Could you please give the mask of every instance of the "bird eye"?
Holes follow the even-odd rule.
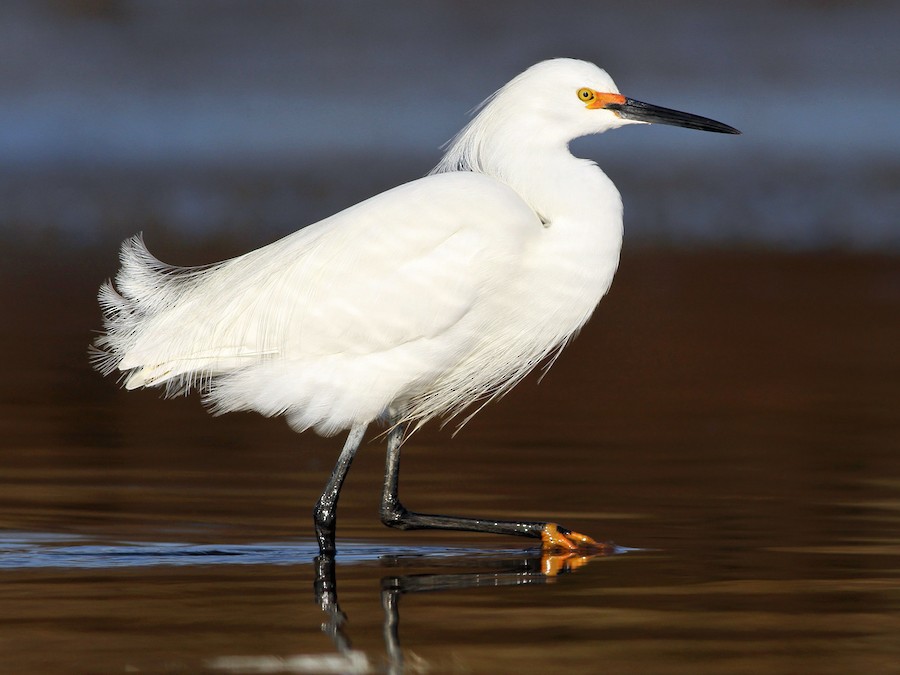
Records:
[[[588,103],[594,100],[595,96],[594,91],[588,88],[580,88],[577,93],[578,97],[584,102]]]

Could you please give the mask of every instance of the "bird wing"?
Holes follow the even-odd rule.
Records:
[[[109,287],[100,294],[107,314],[107,333],[97,344],[114,357],[118,370],[131,370],[126,387],[155,385],[175,378],[181,390],[210,377],[272,359],[309,360],[335,354],[373,354],[414,340],[438,338],[470,312],[488,287],[509,272],[527,238],[542,229],[538,217],[510,188],[489,177],[472,173],[452,173],[430,176],[390,190],[251,253],[205,268],[173,268],[156,261],[136,239],[123,252],[123,267],[116,281],[118,292]]]

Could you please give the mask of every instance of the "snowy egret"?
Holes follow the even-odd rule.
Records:
[[[593,64],[568,58],[540,62],[513,79],[484,102],[468,125],[449,144],[445,155],[430,175],[384,192],[262,248],[230,260],[202,267],[173,267],[151,256],[139,235],[123,243],[119,274],[99,290],[106,331],[95,341],[94,364],[102,372],[123,371],[126,389],[165,385],[167,396],[200,388],[214,414],[251,409],[267,416],[284,415],[292,428],[328,435],[350,429],[334,470],[313,513],[321,553],[334,553],[336,512],[341,486],[368,426],[378,419],[388,423],[387,458],[381,516],[386,525],[401,529],[431,528],[489,532],[541,538],[544,548],[575,550],[602,546],[592,539],[552,523],[485,520],[414,513],[404,508],[398,497],[399,460],[404,434],[436,416],[452,417],[474,403],[483,404],[509,390],[539,363],[552,360],[586,322],[609,287],[618,264],[622,238],[622,200],[612,181],[592,162],[574,157],[567,148],[571,139],[634,123],[659,123],[722,133],[739,133],[736,129],[709,119],[636,101],[621,95],[609,75]]]

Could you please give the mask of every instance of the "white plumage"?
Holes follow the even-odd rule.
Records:
[[[270,416],[283,414],[298,432],[312,427],[325,436],[350,428],[343,450],[313,512],[321,559],[333,562],[339,492],[369,423],[385,417],[390,425],[381,513],[382,523],[400,529],[433,528],[540,537],[545,550],[597,551],[606,545],[553,523],[456,517],[411,512],[400,503],[398,491],[400,449],[405,431],[438,415],[455,415],[470,404],[503,394],[543,360],[553,357],[584,324],[612,282],[622,242],[622,202],[613,184],[593,163],[572,157],[567,144],[574,138],[630,123],[657,122],[723,133],[739,133],[722,123],[625,98],[603,70],[582,61],[556,59],[535,65],[495,93],[454,141],[432,174],[376,196],[251,253],[210,266],[177,269],[154,259],[138,236],[123,244],[119,274],[99,292],[107,331],[95,341],[95,364],[102,372],[124,371],[126,388],[165,385],[169,394],[201,388],[215,413],[251,409]]]
[[[392,189],[246,255],[205,267],[176,269],[153,258],[138,236],[123,244],[119,274],[99,292],[107,330],[97,341],[96,365],[102,372],[126,371],[125,388],[165,385],[169,394],[201,387],[214,413],[253,409],[265,415],[285,415],[292,428],[330,434],[377,419],[389,409],[404,411],[403,421],[421,423],[437,415],[454,415],[475,401],[486,400],[507,390],[579,331],[609,287],[618,262],[622,236],[622,204],[614,185],[593,163],[571,156],[567,142],[576,137],[643,120],[625,115],[623,106],[586,105],[585,88],[613,104],[625,101],[606,72],[589,63],[558,58],[530,68],[491,97],[449,147],[433,174]]]

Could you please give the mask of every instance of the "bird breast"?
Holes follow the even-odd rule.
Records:
[[[609,287],[618,264],[622,233],[621,202],[616,191],[614,197],[603,201],[604,209],[589,211],[589,217],[555,213],[550,222],[531,229],[520,250],[506,255],[495,253],[497,274],[490,279],[473,309],[458,328],[467,332],[467,351],[420,394],[413,392],[408,403],[410,419],[426,420],[436,415],[455,415],[476,400],[489,400],[506,392],[542,361],[555,355],[586,322]]]

